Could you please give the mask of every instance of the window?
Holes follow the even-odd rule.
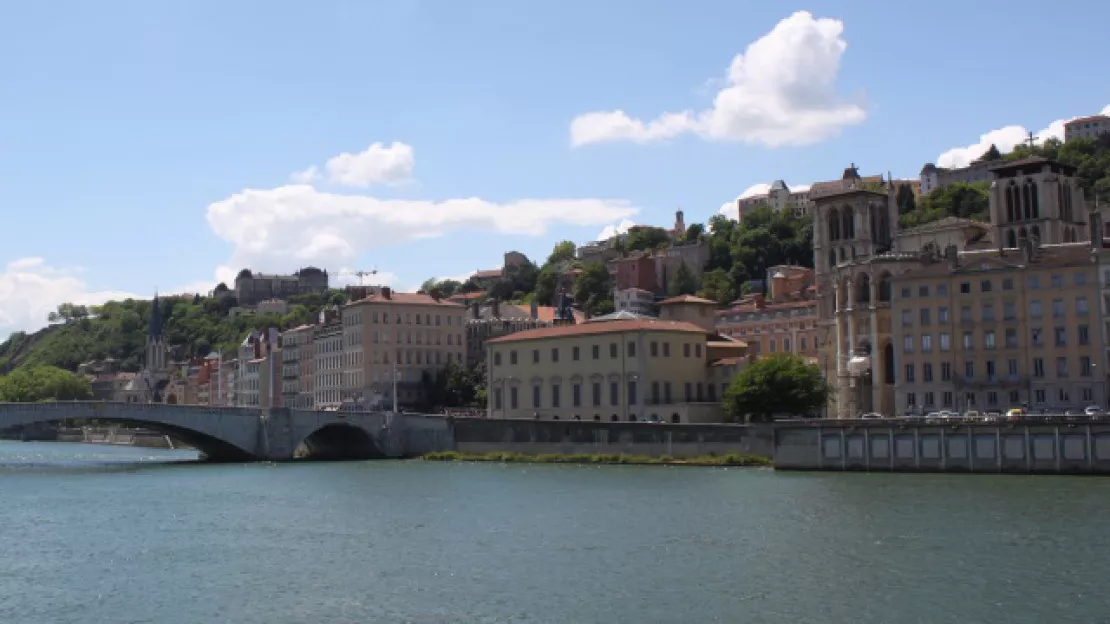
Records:
[[[1031,345],[1035,347],[1043,346],[1043,337],[1041,328],[1031,328]]]
[[[1029,309],[1030,318],[1042,318],[1041,300],[1031,300],[1030,303],[1030,311]]]
[[[953,393],[950,391],[945,391],[942,395],[942,401],[944,407],[951,407],[953,404]]]
[[[1008,368],[1008,375],[1014,376],[1018,375],[1018,364],[1016,359],[1011,358],[1007,360]]]
[[[1063,287],[1063,279],[1062,275],[1055,274],[1050,277],[1052,288],[1059,288]]]
[[[1086,325],[1079,325],[1077,328],[1077,336],[1078,344],[1082,346],[1086,346],[1090,344],[1089,331],[1089,327]]]
[[[650,344],[650,353],[651,357],[658,357],[658,343],[653,340]]]
[[[1017,391],[1009,391],[1009,401],[1012,405],[1016,403],[1020,400],[1020,393]]]
[[[1033,376],[1037,378],[1042,378],[1045,376],[1044,369],[1044,364],[1043,359],[1038,357],[1033,359]]]
[[[1054,327],[1054,338],[1055,346],[1060,347],[1066,346],[1066,327]]]
[[[971,290],[971,286],[970,282],[961,282],[959,286],[960,292],[962,294],[970,294]]]
[[[972,322],[973,318],[972,315],[971,306],[965,305],[961,307],[961,322]]]
[[[572,407],[576,408],[581,406],[581,383],[573,383],[572,386]]]
[[[1018,348],[1017,330],[1013,328],[1005,329],[1005,348]]]
[[[1077,285],[1085,285],[1087,282],[1087,274],[1083,272],[1077,272],[1074,276],[1074,283]]]
[[[1093,400],[1093,392],[1091,388],[1082,388],[1081,391],[1082,401],[1089,402]]]
[[[663,356],[666,357],[670,357],[670,343],[668,342],[664,342],[663,345]]]
[[[552,385],[552,408],[560,408],[560,385],[556,383]]]
[[[628,390],[628,405],[637,405],[637,382],[634,380],[630,380],[627,382]]]
[[[536,349],[532,351],[533,357],[533,363],[538,363],[540,359],[540,350]],[[449,337],[450,339],[450,334]],[[449,343],[450,345],[450,340]]]
[[[981,281],[980,287],[982,293],[991,292],[992,290],[992,284],[990,280],[985,279]]]
[[[783,338],[783,352],[791,352],[791,342],[789,338]]]
[[[497,410],[503,409],[502,402],[502,388],[494,388],[494,409]]]
[[[951,381],[952,377],[952,368],[950,362],[941,362],[941,381],[946,382]]]
[[[946,306],[938,307],[938,323],[945,324],[949,322],[949,311]]]
[[[906,395],[906,403],[908,408],[912,408],[916,406],[916,393],[912,392],[908,392]]]
[[[1064,378],[1068,376],[1068,367],[1067,365],[1068,361],[1066,357],[1056,357],[1056,374],[1057,378]]]
[[[618,357],[618,343],[610,343],[609,347],[610,357],[614,359]]]
[[[499,352],[495,352],[494,355],[494,366],[500,366],[501,364],[501,353]]]
[[[1064,305],[1062,299],[1053,299],[1052,304],[1052,308],[1053,318],[1062,318],[1064,315]]]
[[[923,381],[928,383],[933,381],[933,367],[932,363],[925,362],[927,363],[923,363],[922,369],[923,375]]]
[[[974,348],[973,333],[972,331],[964,331],[962,339],[963,349],[966,350],[971,350]]]
[[[994,308],[993,304],[987,303],[982,306],[981,316],[981,320],[985,322],[991,321],[992,323],[995,319],[994,314]]]
[[[559,349],[557,348],[552,348],[551,351],[551,361],[556,364],[559,360]]]
[[[688,358],[691,356],[691,345],[688,343],[684,343],[683,346],[683,357]]]
[[[988,405],[992,406],[996,406],[998,403],[998,393],[995,391],[987,391],[987,401]]]
[[[672,401],[672,389],[671,382],[667,381],[663,383],[664,389],[664,399],[665,403],[670,404]]]
[[[1046,394],[1045,390],[1041,389],[1037,389],[1034,393],[1034,401],[1039,404],[1042,404],[1046,402]]]
[[[613,407],[619,404],[619,383],[616,381],[611,381],[609,390],[610,390],[610,403]]]
[[[1087,297],[1083,296],[1078,296],[1075,301],[1076,315],[1081,316],[1087,316],[1089,313],[1089,306]]]
[[[995,332],[992,330],[988,330],[984,332],[984,348],[989,350],[996,349],[995,338]]]
[[[965,361],[965,376],[968,380],[974,378],[974,361]]]
[[[516,365],[518,361],[517,354],[516,350],[511,350],[509,356],[510,364],[512,365]]]
[[[1014,286],[1013,278],[1004,278],[1002,281],[1002,291],[1008,291],[1013,290]]]
[[[700,344],[695,344],[695,357],[700,358],[702,357],[702,345]]]
[[[510,388],[510,409],[518,409],[518,387],[514,386]]]
[[[600,345],[592,345],[591,350],[592,359],[596,360],[600,358]]]
[[[660,401],[660,386],[659,382],[652,382],[652,403],[657,405]]]
[[[929,285],[921,285],[918,290],[920,297],[929,297]]]
[[[901,299],[907,299],[911,297],[911,287],[905,286],[901,288]]]
[[[1036,290],[1040,288],[1040,281],[1039,276],[1034,275],[1028,277],[1028,288],[1031,290]]]
[[[936,291],[938,296],[948,296],[948,284],[937,284]]]
[[[537,409],[541,407],[541,388],[538,384],[533,387],[533,408]]]
[[[986,362],[986,372],[987,376],[990,381],[995,381],[997,373],[995,363],[992,359]]]
[[[930,391],[924,394],[924,405],[930,407],[935,406],[935,396],[934,392]]]
[[[922,308],[919,313],[920,321],[920,326],[926,326],[930,325],[931,319],[931,308]]]
[[[636,357],[636,343],[633,341],[629,341],[627,345],[627,351],[628,357]]]
[[[939,335],[939,350],[943,352],[944,351],[949,351],[951,347],[950,342],[950,334],[946,332],[941,332]]]
[[[686,403],[692,402],[693,398],[693,386],[691,382],[685,382],[684,387],[684,399]]]
[[[600,382],[592,382],[592,405],[596,407],[601,405],[602,399],[602,387]]]
[[[908,335],[903,337],[903,353],[913,353],[913,348],[914,341],[912,335]]]
[[[912,310],[905,309],[907,310],[902,310],[901,316],[902,322],[902,327],[907,327],[912,326]]]
[[[930,353],[932,350],[932,335],[926,334],[921,336],[921,351],[924,353]]]
[[[912,383],[916,380],[914,380],[915,365],[911,363],[904,366],[904,379],[906,383]]]
[[[1084,377],[1092,377],[1092,362],[1090,356],[1081,356],[1080,361],[1080,375]]]
[[[572,346],[572,360],[577,362],[580,358],[580,349],[578,346],[574,346],[573,348]]]
[[[1014,301],[1005,301],[1004,303],[1003,320],[1007,321],[1016,319],[1016,306]]]

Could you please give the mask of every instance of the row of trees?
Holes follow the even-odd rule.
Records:
[[[0,377],[0,402],[37,402],[53,400],[83,400],[93,397],[90,385],[87,379],[69,371],[53,366],[33,366],[20,368],[6,375]]]

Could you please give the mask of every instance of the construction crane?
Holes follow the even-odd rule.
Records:
[[[364,286],[363,281],[364,277],[375,275],[379,272],[376,268],[371,270],[344,271],[339,275],[344,276],[356,276],[359,282],[359,286]]]

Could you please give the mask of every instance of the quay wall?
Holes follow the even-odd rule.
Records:
[[[827,421],[777,424],[774,433],[774,462],[776,470],[911,472],[1014,473],[1022,474],[1110,474],[1110,422],[1026,421],[991,423],[930,424],[900,421]]]
[[[716,455],[720,456],[732,453],[771,457],[773,452],[771,427],[713,424],[663,424],[630,422],[548,421],[502,419],[455,419],[452,423],[453,449],[465,453],[511,452],[530,454],[623,454],[655,457],[668,456],[676,458]]]

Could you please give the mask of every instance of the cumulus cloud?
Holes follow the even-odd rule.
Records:
[[[1013,150],[1018,145],[1027,140],[1030,130],[1020,125],[1010,125],[981,134],[977,142],[965,146],[952,148],[939,155],[936,162],[937,166],[947,168],[957,168],[966,166],[983,155],[993,143],[1001,153],[1005,153]],[[1064,136],[1064,126],[1068,121],[1078,118],[1074,116],[1053,121],[1034,135],[1039,142],[1052,138],[1063,140]],[[1101,110],[1101,114],[1110,115],[1110,104]]]
[[[799,11],[781,21],[768,33],[749,45],[745,51],[734,58],[711,108],[699,111],[666,112],[647,122],[631,116],[623,110],[588,112],[575,118],[570,125],[571,145],[578,146],[601,142],[626,141],[643,144],[671,139],[689,133],[709,141],[739,141],[772,147],[811,144],[836,135],[846,126],[861,123],[868,113],[860,104],[846,101],[837,93],[836,82],[847,43],[842,37],[844,26],[840,20],[815,17],[807,11]]]
[[[8,263],[0,274],[0,340],[5,339],[13,331],[34,331],[47,325],[47,315],[63,303],[73,303],[83,305],[95,305],[113,299],[140,298],[135,294],[119,291],[92,291],[81,277],[81,270],[77,268],[61,268],[50,266],[41,257],[19,258]]]
[[[475,198],[447,199],[442,201],[381,199],[365,195],[350,195],[325,192],[308,185],[289,185],[271,189],[247,189],[210,205],[207,211],[207,222],[215,234],[233,245],[233,254],[228,264],[220,269],[225,280],[235,274],[226,267],[259,267],[269,271],[286,270],[309,264],[325,267],[350,266],[361,254],[379,247],[439,236],[464,229],[478,229],[519,236],[541,236],[553,224],[591,226],[614,222],[631,216],[639,210],[624,200],[584,199],[525,199],[504,203],[497,203]]]
[[[629,219],[622,219],[619,223],[606,225],[597,236],[594,240],[601,241],[607,240],[620,234],[624,234],[635,225],[635,222]]]
[[[337,185],[358,188],[367,188],[374,185],[400,183],[411,179],[415,163],[413,147],[396,141],[388,146],[380,142],[375,142],[361,152],[355,153],[344,152],[327,160],[323,172],[315,165],[291,175],[290,180],[295,184],[311,184],[318,181],[325,181]]]

